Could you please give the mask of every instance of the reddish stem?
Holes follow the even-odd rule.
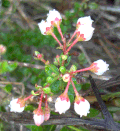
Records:
[[[47,60],[42,59],[41,60],[45,65],[46,61]]]
[[[68,48],[65,53],[66,55],[68,53],[73,46],[77,43],[79,38],[76,38],[73,42]]]
[[[75,86],[73,81],[72,80],[71,78],[71,82],[76,96],[79,96],[79,94]]]
[[[25,98],[24,97],[24,101],[26,101],[32,97],[33,95],[31,93],[31,95]],[[34,93],[36,94],[40,92],[38,91],[36,92]]]
[[[69,87],[71,79],[71,76],[68,82],[65,90],[64,93],[67,94]]]
[[[67,44],[69,44],[76,34],[77,32],[77,28],[68,42]]]
[[[57,41],[60,46],[61,48],[62,46],[62,45],[58,39],[57,38],[56,36],[52,31],[51,34],[56,41]]]
[[[65,44],[65,42],[61,29],[59,24],[57,24],[57,28],[60,35],[64,44]]]
[[[48,106],[47,99],[47,95],[46,93],[45,100],[45,108],[49,107]]]
[[[87,68],[82,69],[72,72],[71,73],[71,74],[81,72],[90,70],[95,67],[89,67]]]
[[[41,109],[42,102],[43,94],[43,90],[40,97],[39,107],[38,105],[38,111],[42,110]]]

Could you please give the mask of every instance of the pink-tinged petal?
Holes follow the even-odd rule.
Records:
[[[40,126],[44,121],[44,115],[42,115],[34,114],[33,117],[35,124],[35,125]]]
[[[82,25],[88,26],[92,26],[92,23],[93,21],[90,16],[84,16],[86,17],[82,17],[78,19],[77,24],[78,27]]]
[[[109,68],[109,64],[108,64],[101,59],[98,60],[92,63],[90,67],[94,67],[89,71],[91,71],[97,75],[101,75],[108,70],[109,70],[108,66]]]
[[[22,104],[19,98],[15,99],[13,99],[10,103],[9,108],[10,106],[10,111],[13,112],[23,112],[23,111],[25,107],[23,102]]]
[[[65,113],[70,107],[70,101],[68,97],[68,96],[61,95],[56,99],[55,106],[55,111],[58,112],[59,112],[59,114]]]
[[[50,116],[50,108],[48,107],[46,108],[45,109],[44,117],[45,121],[49,120]]]
[[[50,24],[55,25],[60,24],[60,23],[62,19],[62,18],[60,14],[57,10],[53,9],[52,11],[51,9],[47,15],[47,22],[52,23]]]
[[[74,109],[76,113],[80,115],[80,117],[84,116],[88,116],[86,115],[88,114],[90,109],[90,105],[88,101],[86,99],[83,98],[81,99],[82,98],[78,99],[74,102]],[[82,100],[84,99],[84,101]],[[79,102],[78,103],[78,101],[79,101]]]
[[[43,20],[39,23],[38,24],[39,28],[41,32],[43,35],[47,35],[49,32],[50,31],[52,30],[51,23],[47,22]]]

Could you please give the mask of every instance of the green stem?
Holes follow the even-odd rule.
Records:
[[[66,126],[69,128],[74,130],[75,131],[83,131],[73,126]]]

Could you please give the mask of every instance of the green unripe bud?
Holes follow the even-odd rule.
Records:
[[[38,56],[36,55],[41,54],[37,51],[35,51],[35,56]]]
[[[49,83],[44,83],[43,87],[44,87]]]
[[[68,56],[66,55],[62,55],[62,60],[67,60]]]
[[[49,76],[49,78],[48,76],[46,80],[47,82],[48,83],[52,83],[53,78]]]
[[[77,70],[77,67],[74,65],[72,65],[70,69],[70,72],[73,72]]]
[[[66,68],[63,66],[62,66],[59,68],[60,72],[64,74],[66,72]]]
[[[51,91],[50,87],[45,87],[47,88],[43,88],[43,90],[45,94],[49,94]]]

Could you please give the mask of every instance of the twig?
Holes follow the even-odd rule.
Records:
[[[0,81],[0,84],[7,85],[8,84],[17,85],[21,85],[22,87],[21,95],[23,96],[25,91],[25,88],[23,83],[19,82],[12,82],[4,81]]]
[[[16,62],[18,65],[18,66],[22,66],[27,67],[39,69],[44,69],[45,67],[44,66],[31,64],[28,63]],[[16,63],[15,62],[15,61],[6,61],[10,64]]]
[[[92,64],[91,60],[87,54],[83,46],[81,45],[76,46],[84,53],[87,60],[90,66]]]
[[[101,45],[110,58],[111,58],[115,65],[117,65],[117,64],[116,60],[115,60],[110,52],[107,48],[105,44],[104,44],[102,40],[99,40],[100,45]]]
[[[115,123],[111,115],[106,106],[101,97],[98,89],[96,85],[96,84],[91,76],[89,76],[90,82],[95,95],[99,104],[101,108],[101,110],[104,116],[106,127],[105,125],[106,129],[112,129],[114,131],[119,131],[119,127],[116,125],[115,124]]]
[[[113,7],[109,6],[99,6],[100,10],[107,11],[111,12],[120,13],[120,6],[111,6]]]
[[[3,18],[1,19],[0,24],[0,28],[4,22],[11,16],[13,7],[12,4],[11,5],[5,13]]]
[[[51,115],[50,119],[42,124],[43,125],[73,125],[86,126],[87,128],[100,129],[106,129],[105,121],[102,119],[80,119],[80,118],[75,116],[75,115],[71,117],[69,117],[62,115]],[[21,113],[5,112],[0,112],[0,118],[5,121],[11,123],[13,123],[17,125],[19,124],[28,125],[34,125],[33,116],[33,114],[31,113]],[[120,130],[120,124],[115,122],[115,126],[116,124],[119,128]]]
[[[87,73],[83,73],[83,76],[88,77],[89,77],[90,74],[94,79],[105,80],[107,81],[108,80],[112,78],[111,76],[102,76],[104,75],[100,76],[93,74]]]

